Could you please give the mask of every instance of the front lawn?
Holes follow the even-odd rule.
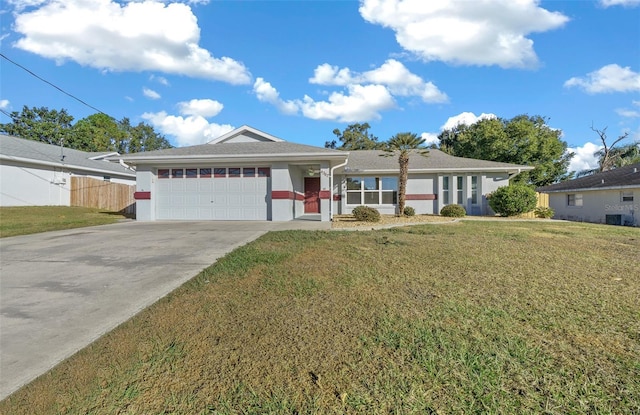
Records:
[[[100,225],[113,223],[126,218],[122,214],[105,211],[101,209],[63,206],[31,206],[27,207],[0,207],[0,237],[5,237],[30,234],[42,232]]]
[[[179,289],[0,403],[0,413],[13,414],[238,414],[295,414],[564,413],[640,413],[640,230],[631,228],[547,221],[541,222],[468,221],[363,232],[305,231],[274,232],[232,252]]]

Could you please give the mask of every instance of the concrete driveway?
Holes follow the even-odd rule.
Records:
[[[309,221],[286,222],[130,222],[0,239],[0,399],[4,398],[173,290],[227,253],[271,230],[298,229],[329,229],[329,223]]]

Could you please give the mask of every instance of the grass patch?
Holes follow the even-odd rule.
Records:
[[[640,409],[640,276],[637,268],[640,236],[637,229],[596,225],[547,222],[465,222],[440,227],[431,225],[369,232],[272,232],[229,254],[177,290],[0,403],[0,413],[23,414],[148,413],[238,414],[527,413],[639,413]]]
[[[91,208],[59,206],[33,206],[29,207],[0,207],[0,237],[6,237],[30,234],[43,232],[109,224],[114,223],[126,217],[122,214]]]

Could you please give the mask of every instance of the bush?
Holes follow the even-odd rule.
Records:
[[[357,221],[372,222],[378,222],[381,220],[381,216],[379,212],[375,209],[367,206],[358,206],[353,209],[352,213]]]
[[[460,205],[455,204],[451,204],[443,207],[440,212],[440,215],[448,217],[463,217],[466,215],[466,211],[464,207]]]
[[[537,203],[537,198],[534,189],[525,185],[508,185],[510,186],[500,187],[488,197],[489,201],[489,206],[498,214],[502,216],[514,216],[533,211]]]
[[[413,207],[407,206],[404,209],[404,216],[415,216],[415,210]]]
[[[548,219],[553,217],[555,212],[552,208],[548,207],[536,207],[534,211],[536,217],[540,218],[544,218]]]

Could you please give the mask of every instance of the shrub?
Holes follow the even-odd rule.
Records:
[[[466,215],[466,211],[464,207],[460,205],[455,204],[451,204],[443,207],[440,212],[440,215],[448,217],[463,217]]]
[[[375,209],[367,206],[358,206],[353,209],[352,213],[357,221],[372,222],[378,222],[381,220],[381,216],[379,212]]]
[[[404,209],[404,215],[407,216],[415,216],[415,210],[413,207],[407,206]]]
[[[534,189],[525,185],[511,185],[499,188],[489,196],[489,206],[498,214],[502,216],[514,216],[533,211],[537,203],[537,198]]]
[[[537,218],[544,218],[548,219],[553,217],[555,212],[552,208],[548,207],[540,207],[540,206],[535,208],[534,212]]]

